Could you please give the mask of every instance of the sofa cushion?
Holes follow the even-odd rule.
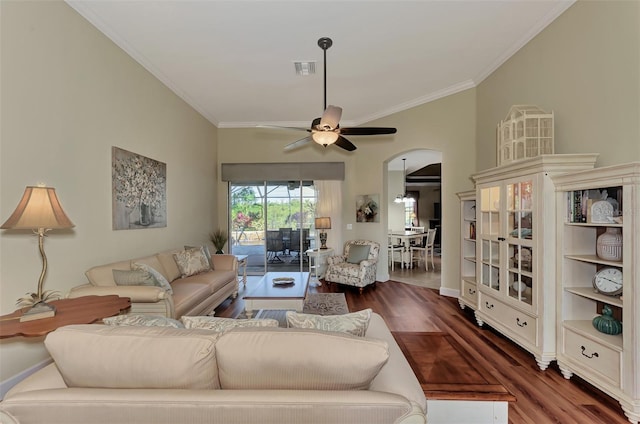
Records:
[[[190,329],[204,329],[219,332],[224,332],[235,328],[258,327],[279,327],[279,322],[274,319],[236,319],[216,317],[206,316],[182,316],[180,319],[185,328]]]
[[[215,293],[231,282],[237,282],[237,277],[236,272],[232,270],[228,271],[222,270],[217,271],[210,271],[187,277],[188,281],[207,285],[211,293]],[[172,283],[175,285],[184,280],[180,279]]]
[[[181,321],[170,318],[164,316],[156,315],[128,314],[125,314],[112,317],[103,318],[102,322],[107,325],[116,326],[144,326],[151,327],[153,326],[162,327],[185,328],[185,326]]]
[[[371,309],[366,309],[361,311],[340,315],[328,315],[324,316],[312,314],[305,314],[287,310],[286,315],[287,323],[290,328],[301,328],[316,329],[326,331],[349,333],[360,337],[364,337],[368,327],[372,311]]]
[[[167,279],[170,283],[177,279],[181,277],[181,274],[174,257],[173,254],[182,251],[179,249],[175,249],[170,251],[161,252],[156,255],[158,260],[161,264],[164,271],[163,273]]]
[[[93,267],[86,271],[85,274],[90,283],[95,286],[115,286],[116,284],[114,280],[113,273],[113,269],[126,270],[131,270],[131,260],[126,260]]]
[[[133,259],[131,261],[131,266],[134,270],[133,264],[143,264],[152,269],[158,272],[169,282],[169,279],[165,272],[164,268],[156,254],[150,256]]]
[[[358,264],[363,261],[368,259],[370,249],[370,245],[359,245],[354,244],[350,245],[348,255],[345,261],[352,264]]]
[[[176,316],[177,317],[181,316],[184,312],[189,311],[201,303],[206,299],[211,296],[212,292],[210,286],[206,281],[193,279],[196,277],[188,277],[184,279],[178,279],[172,282],[173,294],[173,299]]]
[[[144,271],[148,273],[153,277],[155,281],[157,286],[161,287],[166,290],[169,294],[173,293],[172,287],[168,281],[162,273],[150,266],[146,264],[137,262],[133,262],[131,265],[132,270]]]
[[[187,249],[174,253],[174,257],[182,278],[188,277],[194,275],[211,270],[209,262],[206,257],[202,248],[198,247],[199,248]]]
[[[211,389],[218,389],[219,385],[215,360],[215,345],[219,333],[202,330],[189,330],[164,327],[110,326],[91,324],[93,325],[73,325],[59,328],[48,335],[45,340],[45,346],[55,362],[66,384],[70,387],[121,388]]]
[[[189,249],[193,249],[202,248],[203,251],[211,269],[214,269],[214,265],[211,259],[211,255],[209,247],[207,245],[197,246],[191,246],[185,245],[184,248],[185,250]]]
[[[269,328],[240,328],[222,334],[216,345],[216,353],[221,389],[273,389],[348,390],[367,389],[370,383],[388,359],[388,344],[384,341],[357,337],[346,334],[324,332],[316,330]]]
[[[154,277],[148,272],[143,270],[123,270],[113,269],[112,272],[114,280],[116,284],[122,286],[157,286],[156,281]]]

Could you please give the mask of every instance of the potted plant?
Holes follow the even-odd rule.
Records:
[[[216,249],[216,254],[224,254],[223,249],[228,240],[226,231],[218,229],[210,234],[210,239]]]

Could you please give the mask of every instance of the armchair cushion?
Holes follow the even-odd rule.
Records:
[[[358,264],[368,258],[370,247],[369,245],[353,245],[350,249],[347,257],[346,262],[353,264]]]

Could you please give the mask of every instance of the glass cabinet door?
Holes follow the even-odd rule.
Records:
[[[498,239],[501,228],[501,191],[499,185],[480,189],[479,230],[477,236],[481,259],[479,276],[480,284],[486,287],[499,291],[500,287],[500,243]]]
[[[534,296],[533,261],[534,261],[532,244],[533,232],[535,228],[533,220],[533,208],[534,185],[532,179],[507,183],[507,230],[506,239],[508,247],[507,251],[508,263],[508,293],[510,298],[532,305],[532,300]]]

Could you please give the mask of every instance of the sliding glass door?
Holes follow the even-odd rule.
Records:
[[[248,274],[260,275],[266,272],[305,270],[307,258],[304,252],[314,245],[313,227],[316,196],[312,181],[261,181],[255,182],[230,183],[230,194],[229,211],[231,235],[230,239],[231,253],[248,255],[248,266],[247,270]]]

